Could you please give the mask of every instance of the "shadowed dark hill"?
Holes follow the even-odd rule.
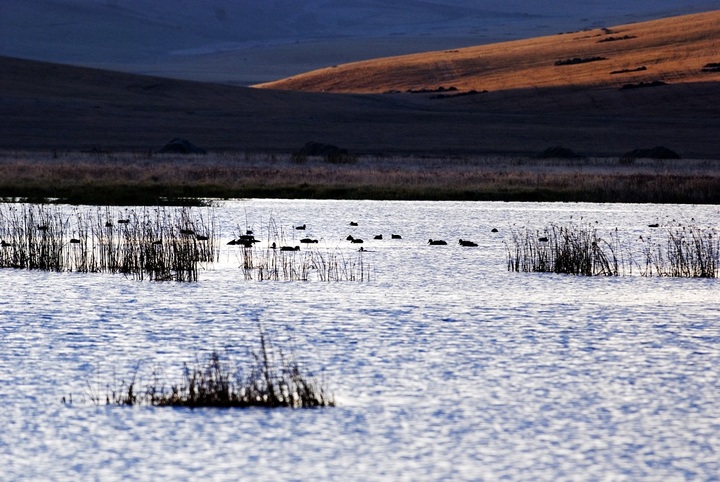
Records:
[[[586,89],[578,86],[508,90],[454,98],[432,99],[427,95],[373,95],[309,93],[254,89],[165,79],[0,57],[0,150],[91,149],[146,152],[159,149],[172,138],[184,138],[209,151],[257,151],[289,153],[312,141],[336,145],[356,153],[406,153],[451,155],[501,153],[538,153],[549,146],[562,145],[587,155],[619,155],[634,148],[664,145],[687,157],[718,157],[717,127],[720,116],[720,90],[715,82],[700,82],[666,85],[649,89]]]

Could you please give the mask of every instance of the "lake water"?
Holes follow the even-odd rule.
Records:
[[[616,229],[629,244],[641,235],[661,236],[647,224],[679,222],[718,227],[720,207],[661,205],[247,200],[218,202],[214,212],[223,242],[219,262],[200,271],[197,283],[137,281],[120,275],[0,270],[0,466],[5,480],[718,480],[720,457],[720,286],[719,280],[631,276],[590,278],[547,274],[509,273],[505,245],[512,229],[545,227],[550,224],[591,223],[602,231]],[[95,405],[88,399],[92,393],[105,393],[105,385],[151,366],[162,368],[170,381],[177,380],[184,364],[218,349],[238,362],[257,346],[260,323],[277,346],[292,352],[301,364],[325,379],[338,407],[307,410],[277,409],[189,409]],[[263,241],[273,225],[292,246],[304,235],[320,240],[314,249],[343,253],[349,260],[361,255],[345,236],[364,237],[362,260],[371,273],[370,281],[261,281],[244,279],[238,248],[224,243],[249,227]],[[478,248],[460,248],[459,237],[478,242]],[[428,238],[448,240],[448,246],[427,246]],[[72,405],[60,402],[72,394]],[[292,229],[306,223],[306,232]],[[395,232],[404,239],[388,239]]]

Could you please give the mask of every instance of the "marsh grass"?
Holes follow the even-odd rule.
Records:
[[[235,369],[215,351],[208,355],[204,362],[196,361],[192,367],[184,363],[182,379],[174,384],[162,380],[161,370],[154,370],[150,381],[146,386],[139,388],[137,368],[129,381],[116,383],[114,388],[107,387],[104,397],[99,396],[97,389],[89,398],[94,404],[123,405],[147,405],[160,407],[219,408],[241,408],[254,407],[277,408],[281,407],[300,408],[335,407],[335,400],[323,381],[306,372],[293,357],[286,356],[281,349],[273,347],[267,336],[261,330],[259,350],[251,352],[246,364]]]
[[[598,234],[597,229],[591,226],[552,226],[541,231],[526,230],[513,232],[510,242],[505,242],[507,252],[508,270],[514,272],[541,272],[593,276],[601,275],[612,276],[631,274],[636,267],[642,276],[657,276],[699,278],[717,278],[720,273],[720,240],[716,229],[693,226],[672,226],[654,236],[639,237],[640,246],[621,241],[617,228],[603,238]]]
[[[371,281],[371,271],[370,267],[363,258],[363,253],[358,251],[350,255],[337,249],[334,250],[310,247],[295,251],[284,251],[280,249],[250,247],[252,248],[242,248],[240,254],[240,264],[246,280],[268,281],[309,281],[314,280],[327,282],[338,281]]]
[[[322,281],[326,282],[341,281],[371,281],[371,267],[364,259],[363,252],[355,251],[351,254],[337,248],[331,249],[313,244],[299,244],[288,240],[288,236],[276,221],[271,218],[266,229],[267,235],[265,246],[240,247],[238,254],[239,264],[246,280],[269,281]],[[298,250],[282,250],[284,246],[290,248],[298,245]]]
[[[241,248],[240,256],[240,265],[246,280],[269,281],[370,281],[371,275],[370,267],[363,258],[363,253],[358,251],[352,256],[346,254],[337,249],[333,250],[310,247],[295,251],[284,251],[277,248]]]
[[[139,279],[186,281],[196,281],[199,264],[216,262],[218,255],[214,216],[210,214],[205,216],[186,207],[116,211],[106,207],[93,210],[75,208],[71,214],[52,205],[15,204],[0,206],[0,268],[80,272],[119,273]]]
[[[418,200],[477,200],[714,203],[720,202],[718,161],[685,159],[674,162],[639,160],[630,166],[620,165],[618,158],[552,159],[536,159],[520,156],[359,156],[355,162],[335,164],[310,158],[304,163],[293,162],[292,155],[255,154],[238,152],[190,156],[155,155],[151,159],[130,153],[92,155],[81,153],[60,153],[56,159],[42,153],[0,152],[0,196],[39,199],[51,198],[86,204],[110,204],[157,205],[161,201],[176,202],[202,198],[228,198],[232,197]]]
[[[658,276],[704,278],[717,278],[720,274],[720,240],[716,229],[709,228],[705,229],[695,226],[673,226],[667,228],[664,240],[656,241],[653,237],[641,238],[644,263],[642,274],[646,276]]]
[[[606,239],[599,236],[596,228],[592,226],[559,226],[553,225],[543,231],[535,231],[513,232],[512,244],[506,243],[509,271],[520,272],[545,272],[589,276],[618,276],[621,262],[617,255],[618,243],[616,235]]]

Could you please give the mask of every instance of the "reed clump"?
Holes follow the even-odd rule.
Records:
[[[371,281],[371,267],[365,260],[361,251],[356,251],[351,255],[337,248],[332,250],[318,246],[314,243],[304,243],[302,248],[297,244],[288,241],[283,229],[274,220],[270,219],[267,229],[267,245],[259,248],[254,242],[242,243],[238,254],[239,264],[246,280],[269,281],[309,281],[313,280],[329,282],[336,281]]]
[[[109,405],[146,405],[162,407],[217,408],[243,408],[254,407],[277,408],[310,408],[335,406],[335,400],[322,381],[303,371],[297,361],[284,355],[281,350],[275,350],[265,335],[261,331],[259,352],[253,351],[244,376],[242,369],[235,370],[214,351],[208,356],[204,363],[196,362],[194,366],[184,365],[184,374],[180,382],[167,386],[155,372],[152,382],[138,392],[136,388],[136,375],[128,383],[122,382],[118,390],[107,390],[104,402]],[[91,400],[97,404],[103,403],[100,397],[92,396]]]
[[[654,236],[639,236],[639,246],[632,243],[621,243],[617,228],[605,237],[601,237],[593,226],[565,226],[553,225],[541,231],[526,230],[513,232],[511,241],[506,243],[508,270],[515,272],[540,272],[595,276],[599,275],[612,276],[631,274],[635,268],[644,276],[657,276],[699,278],[717,278],[720,274],[720,240],[716,229],[696,226],[672,226]]]
[[[120,273],[139,279],[186,281],[196,281],[199,263],[212,263],[218,258],[217,239],[214,216],[204,216],[187,207],[132,210],[119,213],[109,208],[63,210],[57,206],[22,204],[0,206],[0,268],[6,268],[93,273]]]
[[[617,255],[617,238],[611,237],[609,241],[599,236],[596,229],[591,226],[561,226],[553,225],[542,231],[532,231],[527,229],[523,232],[513,232],[512,246],[506,243],[508,259],[508,270],[516,272],[543,272],[589,276],[618,276],[620,261]]]
[[[271,281],[309,281],[314,280],[327,282],[338,281],[371,281],[371,271],[370,267],[363,258],[363,253],[358,251],[354,256],[350,256],[337,249],[333,250],[316,248],[285,250],[270,247],[266,248],[244,247],[240,253],[240,264],[246,280]]]
[[[646,276],[657,276],[703,278],[717,278],[720,274],[720,240],[716,229],[709,228],[705,229],[695,226],[671,226],[667,230],[665,239],[657,242],[651,237],[641,238],[644,264],[642,274]]]

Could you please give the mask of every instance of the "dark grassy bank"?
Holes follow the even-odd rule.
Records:
[[[553,159],[500,156],[439,158],[435,157],[360,157],[350,163],[337,164],[313,157],[296,163],[291,155],[232,153],[200,155],[158,155],[118,153],[35,153],[7,152],[0,155],[0,197],[39,201],[58,199],[63,202],[82,204],[127,205],[184,204],[196,202],[197,198],[224,198],[257,197],[335,199],[420,200],[562,201],[684,203],[720,204],[720,160],[639,160],[625,165],[617,158]]]

